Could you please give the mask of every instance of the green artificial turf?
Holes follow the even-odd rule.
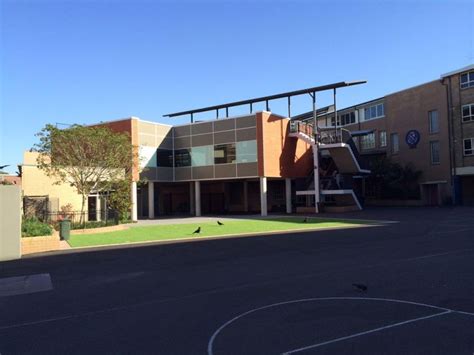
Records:
[[[309,218],[305,224],[302,217],[290,217],[288,218],[260,219],[243,219],[239,220],[223,221],[224,225],[220,226],[215,222],[200,222],[185,224],[159,225],[136,227],[125,230],[98,234],[82,235],[71,235],[69,243],[72,247],[92,246],[96,245],[119,244],[134,242],[155,241],[161,241],[173,239],[194,238],[198,239],[204,237],[234,234],[240,234],[262,232],[282,231],[296,229],[319,229],[339,227],[349,227],[362,224],[365,225],[372,223],[365,221],[355,221],[334,219],[314,218]],[[192,234],[200,225],[202,233],[198,234]]]

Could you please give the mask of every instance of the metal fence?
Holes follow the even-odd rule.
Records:
[[[54,226],[59,224],[62,220],[70,220],[72,229],[89,228],[117,225],[119,224],[119,215],[118,211],[110,209],[103,209],[101,210],[90,210],[82,212],[80,211],[57,211],[39,210],[39,213],[33,213],[25,214],[23,218],[36,218],[42,222],[50,224]]]

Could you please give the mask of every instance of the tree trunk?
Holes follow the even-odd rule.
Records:
[[[84,210],[86,201],[86,197],[83,193],[82,196],[81,210],[80,215],[80,222],[83,226],[85,229],[85,214]]]

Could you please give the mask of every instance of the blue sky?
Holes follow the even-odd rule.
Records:
[[[364,101],[417,84],[439,78],[440,74],[474,63],[474,1],[176,1],[103,1],[59,0],[43,1],[1,0],[1,92],[0,165],[11,164],[7,171],[14,172],[22,159],[22,153],[36,142],[35,134],[47,123],[91,123],[135,116],[148,120],[169,123],[185,123],[189,118],[163,119],[162,114],[340,81],[366,79],[369,84],[340,90],[338,97],[340,107]],[[292,110],[297,113],[309,110],[311,103],[308,97],[294,99]],[[287,113],[284,101],[270,104],[273,112]],[[328,95],[321,95],[319,105],[331,103]],[[240,114],[244,111],[232,108],[230,114]],[[198,119],[212,118],[204,113]]]

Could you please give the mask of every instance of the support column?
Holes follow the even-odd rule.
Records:
[[[200,185],[200,181],[195,181],[195,186],[194,184],[195,190],[195,216],[199,217],[200,215],[201,217],[201,202]]]
[[[97,194],[96,197],[96,221],[101,221],[101,199],[99,194]]]
[[[137,184],[134,180],[131,185],[131,217],[132,221],[137,221],[138,217],[137,195]]]
[[[267,178],[265,177],[260,177],[260,200],[261,212],[261,216],[267,216],[268,213],[267,208]]]
[[[291,190],[291,179],[286,177],[285,182],[286,208],[286,213],[291,215],[292,211]]]
[[[320,193],[319,171],[318,167],[319,161],[318,143],[316,141],[316,143],[312,145],[313,155],[314,172],[314,176],[315,206],[315,212],[319,214]]]
[[[244,208],[244,212],[248,212],[249,211],[248,198],[248,182],[246,179],[243,183],[243,190]]]
[[[149,219],[151,219],[155,218],[154,203],[154,182],[150,182],[152,181],[148,182],[148,215]]]
[[[194,184],[191,180],[191,182],[189,182],[189,189],[190,207],[190,215],[194,215],[195,213],[195,203],[194,188]]]

